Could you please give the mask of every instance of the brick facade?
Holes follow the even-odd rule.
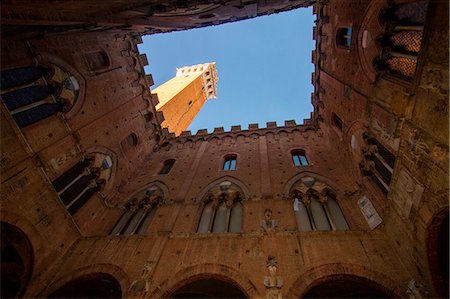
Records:
[[[251,298],[292,298],[327,295],[326,290],[336,282],[336,297],[379,295],[386,297],[405,297],[409,295],[429,297],[448,297],[448,276],[441,265],[448,262],[448,252],[442,252],[448,219],[448,2],[429,0],[423,36],[412,79],[401,76],[392,69],[377,69],[374,59],[387,51],[377,40],[389,27],[379,18],[389,4],[382,0],[362,1],[330,0],[317,2],[313,9],[318,18],[313,33],[317,46],[312,58],[315,63],[312,117],[300,125],[288,120],[283,124],[267,123],[266,128],[233,126],[229,133],[218,127],[214,131],[182,132],[179,137],[160,126],[165,117],[154,109],[159,100],[149,90],[154,81],[142,71],[148,60],[136,50],[141,36],[118,27],[96,32],[70,32],[62,25],[70,23],[81,6],[70,9],[66,18],[52,13],[44,18],[43,8],[32,12],[33,6],[6,4],[2,14],[10,12],[10,19],[2,18],[4,34],[2,42],[1,167],[1,199],[2,247],[17,253],[22,266],[12,270],[2,261],[2,272],[19,277],[17,286],[1,290],[7,294],[23,297],[69,296],[77,287],[66,287],[78,279],[88,279],[78,287],[83,292],[102,277],[106,288],[116,288],[122,297],[145,298],[177,296],[181,290],[201,293],[202,282],[220,281]],[[19,114],[7,99],[26,87],[25,82],[6,90],[3,79],[10,70],[37,65],[49,72],[34,81],[34,85],[60,88],[59,98],[75,93],[75,101],[60,111],[31,124],[19,126]],[[197,233],[208,204],[225,207],[232,213],[238,202],[242,209],[240,232]],[[310,218],[319,219],[309,200],[316,202],[331,226],[330,230],[303,231],[297,221],[299,200],[309,206]],[[111,233],[126,215],[145,215],[150,221],[140,234]],[[75,193],[77,166],[87,164],[90,181]],[[30,24],[38,21],[54,29],[36,37],[30,28],[18,26],[28,20]],[[341,48],[339,28],[352,28],[350,47]],[[275,3],[256,5],[257,13],[293,8]],[[328,202],[336,202],[349,229],[337,230],[336,206],[330,207]],[[235,170],[222,170],[226,157],[237,159]],[[169,18],[166,25],[155,17],[154,21],[171,31],[180,24]],[[292,156],[295,152],[305,156],[307,163],[296,167]],[[238,20],[241,16],[225,5],[221,9]],[[101,286],[90,290],[97,296],[108,297]],[[168,160],[173,164],[167,174],[159,174]],[[362,198],[368,199],[373,206],[362,209]],[[62,73],[68,76],[62,85],[57,79]],[[308,1],[295,1],[292,5],[309,5]],[[413,3],[417,1],[393,1],[398,4]],[[135,25],[134,30],[153,33]],[[16,39],[10,32],[20,32]]]

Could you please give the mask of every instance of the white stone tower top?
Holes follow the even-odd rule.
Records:
[[[177,68],[176,77],[180,77],[194,75],[202,75],[204,89],[206,94],[206,100],[213,99],[217,99],[217,88],[218,76],[216,68],[216,63],[211,61],[211,63],[199,64],[198,65],[186,66],[179,68]]]

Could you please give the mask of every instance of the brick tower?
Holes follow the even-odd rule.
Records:
[[[218,78],[216,68],[216,63],[208,63],[184,67],[177,69],[176,76],[152,91],[158,95],[159,103],[156,107],[157,111],[162,111],[165,118],[162,127],[167,128],[178,136],[187,129],[206,101],[206,100],[216,98],[217,92],[217,84]]]

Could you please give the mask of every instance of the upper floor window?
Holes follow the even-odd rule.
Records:
[[[363,174],[371,177],[376,184],[386,196],[390,189],[390,185],[393,174],[393,171],[395,163],[395,155],[393,154],[376,139],[365,134],[363,136],[367,143],[367,147],[363,150],[364,160],[360,162],[360,167]]]
[[[243,206],[241,202],[244,200],[242,190],[235,184],[228,181],[225,181],[213,187],[205,196],[203,200],[204,204],[203,209],[196,233],[212,233],[240,232],[242,224]]]
[[[125,207],[125,210],[111,231],[109,235],[128,235],[139,234],[141,235],[146,234],[159,206],[164,204],[164,193],[158,186],[153,186],[141,191],[132,198]]]
[[[225,157],[224,165],[223,166],[223,170],[234,170],[236,169],[236,165],[237,157],[236,155],[229,155]]]
[[[343,124],[341,119],[334,113],[333,112],[332,117],[333,125],[341,131],[343,130]]]
[[[343,28],[339,28],[338,32],[337,33],[337,45],[342,47],[349,48],[350,48],[351,42],[352,28],[350,27],[345,27]]]
[[[125,154],[126,153],[132,148],[137,146],[138,142],[138,138],[136,134],[134,133],[132,133],[129,135],[124,139],[120,142],[120,145]]]
[[[293,199],[293,207],[299,231],[313,231],[348,230],[349,228],[343,213],[339,205],[335,194],[330,187],[322,182],[317,181],[311,177],[304,177],[303,179],[293,185],[291,192]]]
[[[294,165],[297,166],[304,166],[308,165],[308,161],[306,157],[305,151],[301,150],[293,150],[291,153],[293,160]]]
[[[102,69],[109,67],[110,63],[108,55],[103,51],[96,51],[98,52],[84,53],[83,56],[85,61],[90,71],[94,71]]]
[[[101,190],[102,186],[109,180],[111,175],[112,161],[111,157],[100,153],[94,153],[96,154],[80,161],[58,177],[52,183],[53,186],[59,197],[70,214],[74,215],[96,192]]]
[[[172,168],[176,160],[172,159],[171,159],[164,161],[164,164],[159,173],[161,175],[168,174]]]
[[[24,128],[39,121],[57,114],[60,112],[66,112],[70,110],[78,97],[79,85],[75,77],[57,66],[54,65],[50,68],[39,66],[31,66],[1,71],[1,81],[0,88],[2,93],[0,97],[19,127]]]

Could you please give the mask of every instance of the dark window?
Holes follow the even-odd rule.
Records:
[[[337,33],[337,42],[338,46],[349,48],[351,44],[352,27],[347,27],[345,28],[340,28]]]
[[[172,159],[165,161],[163,166],[159,173],[160,175],[164,175],[169,173],[174,164],[176,160]]]
[[[342,121],[337,115],[333,113],[332,116],[332,120],[335,127],[336,127],[341,131],[343,130],[343,126]]]
[[[295,150],[291,152],[291,153],[293,160],[294,165],[297,166],[304,166],[308,165],[308,160],[307,160],[305,152],[302,150]]]
[[[97,51],[99,52],[95,52],[87,53],[83,54],[84,58],[89,69],[89,70],[94,71],[105,68],[109,67],[110,63],[108,55],[103,51]]]
[[[226,156],[225,159],[223,167],[223,170],[234,170],[236,169],[236,165],[237,157],[236,155],[228,155],[230,156]]]

